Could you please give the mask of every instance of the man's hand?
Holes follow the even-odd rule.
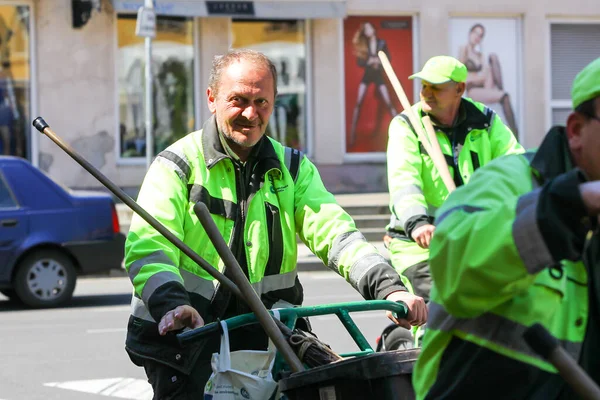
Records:
[[[419,226],[419,227],[413,230],[411,235],[413,239],[421,248],[428,249],[435,229],[435,225],[429,224]]]
[[[397,291],[390,294],[386,297],[386,300],[397,302],[400,301],[406,304],[408,308],[408,313],[406,319],[396,319],[390,311],[387,312],[387,317],[397,324],[407,329],[411,329],[411,325],[416,326],[421,326],[427,322],[428,314],[427,306],[423,298],[412,294],[408,292]]]
[[[393,238],[386,233],[383,237],[383,241],[385,248],[389,248],[389,246]]]
[[[178,330],[187,327],[192,328],[192,329],[201,327],[204,325],[204,321],[196,309],[188,305],[182,305],[166,313],[162,318],[158,326],[159,334],[161,335],[165,335],[170,331]]]

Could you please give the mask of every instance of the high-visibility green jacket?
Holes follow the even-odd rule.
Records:
[[[353,220],[336,202],[334,196],[326,190],[314,164],[298,151],[288,148],[265,136],[254,148],[249,159],[244,165],[233,160],[224,149],[213,117],[205,123],[203,130],[189,134],[156,156],[143,182],[138,199],[140,205],[206,261],[223,272],[224,268],[220,258],[193,211],[193,206],[200,201],[206,204],[216,224],[257,293],[268,308],[280,300],[296,305],[303,303],[303,291],[297,275],[297,235],[330,268],[342,276],[367,299],[382,299],[393,291],[406,290],[394,270],[357,229]],[[158,352],[166,353],[161,358],[184,371],[191,366],[193,357],[181,358],[180,351],[170,338],[156,338],[156,324],[166,312],[184,304],[193,305],[207,323],[219,318],[249,311],[243,303],[221,288],[215,280],[141,218],[134,215],[127,238],[125,265],[134,287],[132,310],[128,332],[127,349],[138,356],[156,358]],[[179,363],[174,362],[177,353]]]
[[[542,324],[599,384],[600,382],[600,334],[598,257],[600,248],[597,234],[591,235],[592,224],[580,195],[579,186],[586,179],[581,171],[573,167],[563,127],[555,128],[547,136],[537,152],[510,156],[492,162],[475,173],[468,185],[453,192],[436,214],[436,232],[431,243],[430,268],[433,279],[428,325],[419,359],[412,378],[419,399],[461,398],[486,399],[576,399],[558,375],[556,369],[532,350],[523,339],[524,330],[535,323]]]
[[[411,236],[412,231],[422,225],[431,223],[436,209],[442,205],[448,195],[448,191],[432,161],[420,142],[405,113],[403,113],[393,119],[390,125],[387,152],[388,182],[390,197],[391,220],[387,228],[390,236],[397,238],[390,247],[395,267],[401,274],[406,268],[428,259],[429,252],[416,244]],[[494,159],[504,155],[525,152],[511,131],[492,110],[481,104],[468,99],[462,99],[456,124],[448,129],[434,124],[436,135],[452,176],[457,187],[467,183],[475,170]],[[416,115],[423,115],[420,102],[411,107]]]

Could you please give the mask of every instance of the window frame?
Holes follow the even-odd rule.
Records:
[[[37,53],[35,50],[37,45],[36,34],[37,36],[36,27],[37,16],[36,13],[36,5],[33,0],[10,0],[8,1],[3,1],[0,5],[5,6],[28,6],[29,8],[29,69],[30,73],[29,80],[29,118],[32,119],[39,115],[38,88]],[[26,159],[30,160],[31,164],[36,167],[39,167],[40,155],[40,136],[35,129],[30,127],[29,135],[26,146]]]
[[[552,93],[552,85],[553,73],[551,64],[552,54],[552,25],[600,25],[600,18],[579,19],[573,18],[548,18],[546,26],[546,56],[545,81],[546,93],[545,98],[547,106],[545,108],[545,133],[553,126],[553,111],[561,109],[572,109],[572,103],[571,99],[554,99]]]
[[[114,135],[115,141],[114,145],[115,159],[116,166],[143,166],[147,165],[146,156],[138,157],[122,157],[121,149],[120,126],[120,98],[119,73],[118,54],[119,50],[118,41],[118,21],[119,15],[136,15],[132,12],[117,12],[116,9],[113,13],[114,18],[113,35],[113,48],[114,56],[113,60],[114,76],[114,109],[115,115],[114,124]],[[200,57],[199,50],[199,26],[197,17],[191,17],[192,27],[193,67],[192,74],[194,79],[193,92],[192,96],[194,103],[194,130],[200,129],[202,124],[199,120],[200,111],[199,102],[200,91],[198,90],[199,74],[199,61]],[[171,15],[164,15],[168,17],[174,17]],[[153,131],[154,140],[155,138],[155,132]],[[154,76],[155,72],[153,69],[152,73]],[[156,155],[157,154],[153,154],[153,159]],[[153,107],[156,107],[154,102]]]

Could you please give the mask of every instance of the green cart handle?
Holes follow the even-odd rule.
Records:
[[[375,300],[371,301],[362,301],[328,304],[324,305],[284,308],[276,309],[279,313],[279,319],[293,330],[298,318],[333,314],[337,315],[344,326],[361,351],[342,355],[342,357],[366,355],[374,352],[372,348],[349,314],[353,312],[375,311],[380,310],[391,311],[397,319],[401,319],[406,317],[408,309],[405,303],[385,300]],[[218,320],[196,329],[183,332],[177,335],[177,339],[182,346],[201,340],[210,334],[221,333],[221,326]],[[231,330],[258,323],[253,312],[226,319],[227,327]],[[274,312],[270,310],[271,316]]]

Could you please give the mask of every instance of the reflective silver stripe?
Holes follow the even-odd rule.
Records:
[[[512,228],[512,234],[515,245],[524,264],[529,273],[533,274],[538,272],[554,262],[551,254],[540,231],[537,219],[537,209],[541,188],[538,188],[520,197],[517,204],[516,215]]]
[[[361,241],[362,242],[366,242],[366,239],[363,234],[358,231],[348,232],[342,234],[335,238],[334,242],[329,251],[328,256],[329,261],[328,266],[331,269],[339,273],[339,260],[344,250],[349,246],[355,242]]]
[[[412,217],[420,215],[427,215],[427,210],[424,206],[420,205],[413,205],[404,210],[403,210],[401,215],[397,215],[398,222],[403,228],[404,230],[404,227],[407,221]]]
[[[294,270],[287,273],[283,274],[264,276],[260,282],[252,283],[253,288],[259,296],[265,293],[271,292],[271,291],[294,287],[297,274],[297,270]]]
[[[488,130],[487,128],[488,133],[491,133],[493,122],[494,124],[495,116],[495,112],[491,109],[486,106],[484,106],[483,112],[486,117],[490,116],[489,117],[489,123]]]
[[[195,293],[200,295],[206,299],[211,300],[214,294],[216,281],[212,280],[208,280],[194,274],[193,273],[183,269],[180,269],[180,272],[184,281],[184,287],[188,292]]]
[[[188,271],[181,269],[180,272],[184,280],[184,288],[189,292],[198,294],[207,299],[211,300],[214,293],[215,286],[214,285],[214,281],[204,279]],[[131,308],[131,312],[133,316],[152,322],[155,322],[145,305],[143,300],[135,296],[132,296]]]
[[[397,207],[401,207],[404,202],[406,201],[406,197],[410,196],[415,195],[423,194],[422,190],[419,186],[415,185],[410,185],[401,188],[395,192],[392,199],[394,208]]]
[[[149,312],[144,303],[141,299],[135,296],[132,296],[131,307],[131,314],[135,317],[148,321],[152,322],[156,322],[152,317]]]
[[[284,152],[284,164],[289,171],[291,164],[292,148],[288,147],[285,147]]]
[[[375,253],[371,253],[373,254],[368,254],[362,257],[352,265],[349,275],[349,282],[353,287],[357,288],[359,283],[362,279],[370,270],[376,266],[386,262],[384,258],[381,254]]]
[[[142,293],[142,299],[147,303],[149,299],[156,289],[166,283],[173,281],[179,282],[183,284],[182,280],[179,275],[173,272],[169,271],[161,271],[150,276],[147,280],[144,286]]]
[[[169,169],[175,171],[182,181],[187,184],[189,179],[188,175],[190,175],[191,167],[186,155],[183,153],[182,149],[177,149],[172,146],[172,147],[159,153],[155,159],[156,162],[163,165]]]
[[[466,333],[491,342],[510,350],[535,358],[544,359],[532,350],[523,338],[523,334],[528,327],[505,317],[491,313],[485,313],[475,318],[470,319],[464,318],[456,318],[449,314],[441,305],[434,302],[429,302],[428,328],[448,332],[456,330]],[[577,360],[583,344],[563,340],[561,342],[563,347]]]
[[[145,257],[139,259],[133,262],[130,266],[128,270],[128,275],[132,282],[139,273],[144,266],[150,264],[166,264],[171,266],[176,267],[172,260],[165,254],[163,250],[158,250]]]

